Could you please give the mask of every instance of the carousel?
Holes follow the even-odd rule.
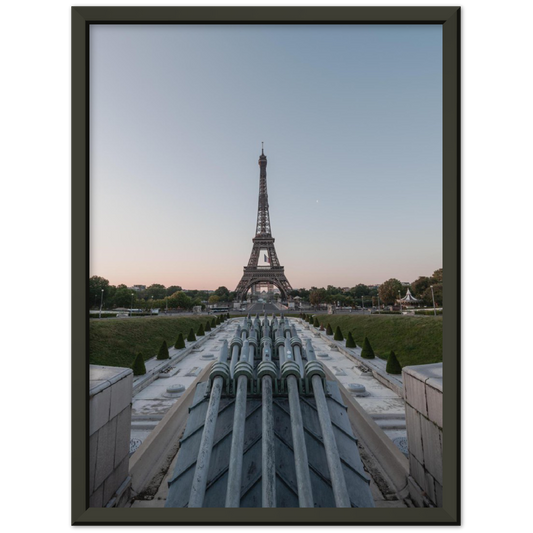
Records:
[[[397,299],[397,303],[403,308],[407,308],[418,307],[421,301],[413,297],[411,293],[409,288],[407,288],[407,290],[406,294],[403,298]]]

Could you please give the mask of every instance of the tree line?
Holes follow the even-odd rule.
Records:
[[[377,287],[360,284],[347,290],[343,288],[330,285],[324,288],[311,287],[311,290],[301,289],[291,291],[290,297],[298,297],[315,307],[325,304],[337,304],[343,307],[352,307],[356,306],[367,307],[377,306],[378,304],[389,305],[394,305],[399,296],[404,297],[409,287],[412,295],[424,305],[433,306],[431,288],[432,284],[436,306],[442,306],[442,292],[443,268],[437,270],[430,276],[421,276],[407,286],[395,278],[391,278]]]
[[[102,303],[102,308],[107,309],[121,307],[147,310],[151,308],[162,308],[191,310],[195,305],[205,307],[206,304],[229,304],[235,300],[236,294],[223,286],[212,292],[197,290],[183,290],[178,284],[167,287],[161,284],[153,284],[143,290],[134,290],[123,284],[117,286],[111,285],[107,279],[99,276],[92,276],[89,280],[89,308],[98,309]],[[296,289],[289,292],[292,298],[297,297],[313,306],[319,306],[323,304],[337,304],[341,306],[361,306],[368,307],[375,306],[379,303],[392,306],[398,298],[398,290],[403,298],[408,287],[413,295],[425,305],[432,305],[431,285],[433,288],[436,305],[442,306],[443,268],[437,270],[430,276],[422,276],[405,287],[398,279],[392,278],[375,288],[360,283],[348,290],[330,285],[325,288]]]

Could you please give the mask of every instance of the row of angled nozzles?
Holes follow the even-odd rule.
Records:
[[[225,340],[218,360],[214,365],[210,374],[210,384],[216,376],[222,377],[225,385],[226,392],[235,394],[238,379],[240,375],[247,375],[250,392],[260,393],[263,375],[270,375],[274,381],[276,392],[286,392],[286,380],[289,375],[294,375],[299,381],[299,388],[302,392],[304,385],[310,393],[311,382],[310,378],[314,375],[320,375],[321,379],[325,381],[325,373],[321,363],[317,361],[311,341],[307,341],[305,353],[301,341],[294,326],[290,326],[287,320],[282,318],[278,321],[275,316],[270,323],[265,315],[262,325],[258,316],[252,321],[249,315],[238,328],[229,346]],[[256,379],[254,383],[254,369],[256,369]]]

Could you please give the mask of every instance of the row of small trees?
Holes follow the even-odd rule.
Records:
[[[393,350],[389,354],[387,359],[386,372],[392,374],[401,374],[401,366]],[[375,358],[375,354],[367,336],[365,336],[360,357],[367,359],[371,359]],[[337,326],[334,333],[329,321],[325,329],[326,335],[333,335],[334,340],[341,341],[345,340],[345,338],[341,330],[340,326]],[[301,317],[310,324],[324,332],[324,328],[316,316],[301,314]],[[356,348],[357,346],[350,330],[346,339],[346,347],[349,348]]]
[[[188,342],[195,342],[197,336],[204,336],[206,332],[210,331],[215,328],[226,320],[230,318],[229,314],[219,315],[215,318],[206,322],[206,324],[200,324],[196,334],[191,326],[187,339]],[[132,368],[134,375],[142,375],[146,374],[146,369],[142,353],[138,353],[133,363]],[[158,352],[157,359],[160,360],[169,359],[169,352],[166,340],[164,340]],[[185,348],[185,341],[182,333],[180,332],[174,345],[174,349],[181,349]]]

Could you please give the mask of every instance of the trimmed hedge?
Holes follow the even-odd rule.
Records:
[[[334,340],[336,340],[340,341],[344,340],[344,337],[341,330],[339,326],[338,325],[335,331]]]
[[[315,317],[313,324],[313,326],[317,328],[320,327],[320,324],[317,317]]]
[[[178,336],[178,337],[174,346],[174,348],[178,349],[182,349],[185,348],[185,344],[184,340],[183,335],[181,332]],[[192,329],[191,330],[192,332]]]
[[[326,334],[329,335],[333,335],[333,331],[331,326],[329,322],[326,327]]]
[[[370,343],[368,339],[369,338],[365,336],[362,349],[361,356],[362,357],[366,359],[370,359],[375,358],[375,354]]]
[[[211,322],[211,328],[216,328],[217,322],[217,320],[213,317],[213,318]]]
[[[198,336],[203,336],[205,335],[204,328],[202,324],[201,323],[196,334]]]
[[[146,369],[142,353],[139,353],[136,357],[132,366],[133,373],[135,376],[142,375],[146,374]]]
[[[346,347],[349,348],[355,348],[356,346],[356,344],[354,340],[351,332],[349,332],[348,335],[346,342]]]
[[[157,359],[160,360],[169,359],[169,353],[167,344],[166,340],[164,340],[161,346],[157,355]]]
[[[208,321],[205,326],[205,332],[211,331],[211,329],[212,329],[209,321]]]
[[[390,374],[400,374],[402,373],[402,369],[400,364],[394,352],[395,351],[391,351],[387,359],[386,372]]]
[[[193,328],[191,328],[187,338],[187,341],[192,342],[196,341],[196,337]]]

